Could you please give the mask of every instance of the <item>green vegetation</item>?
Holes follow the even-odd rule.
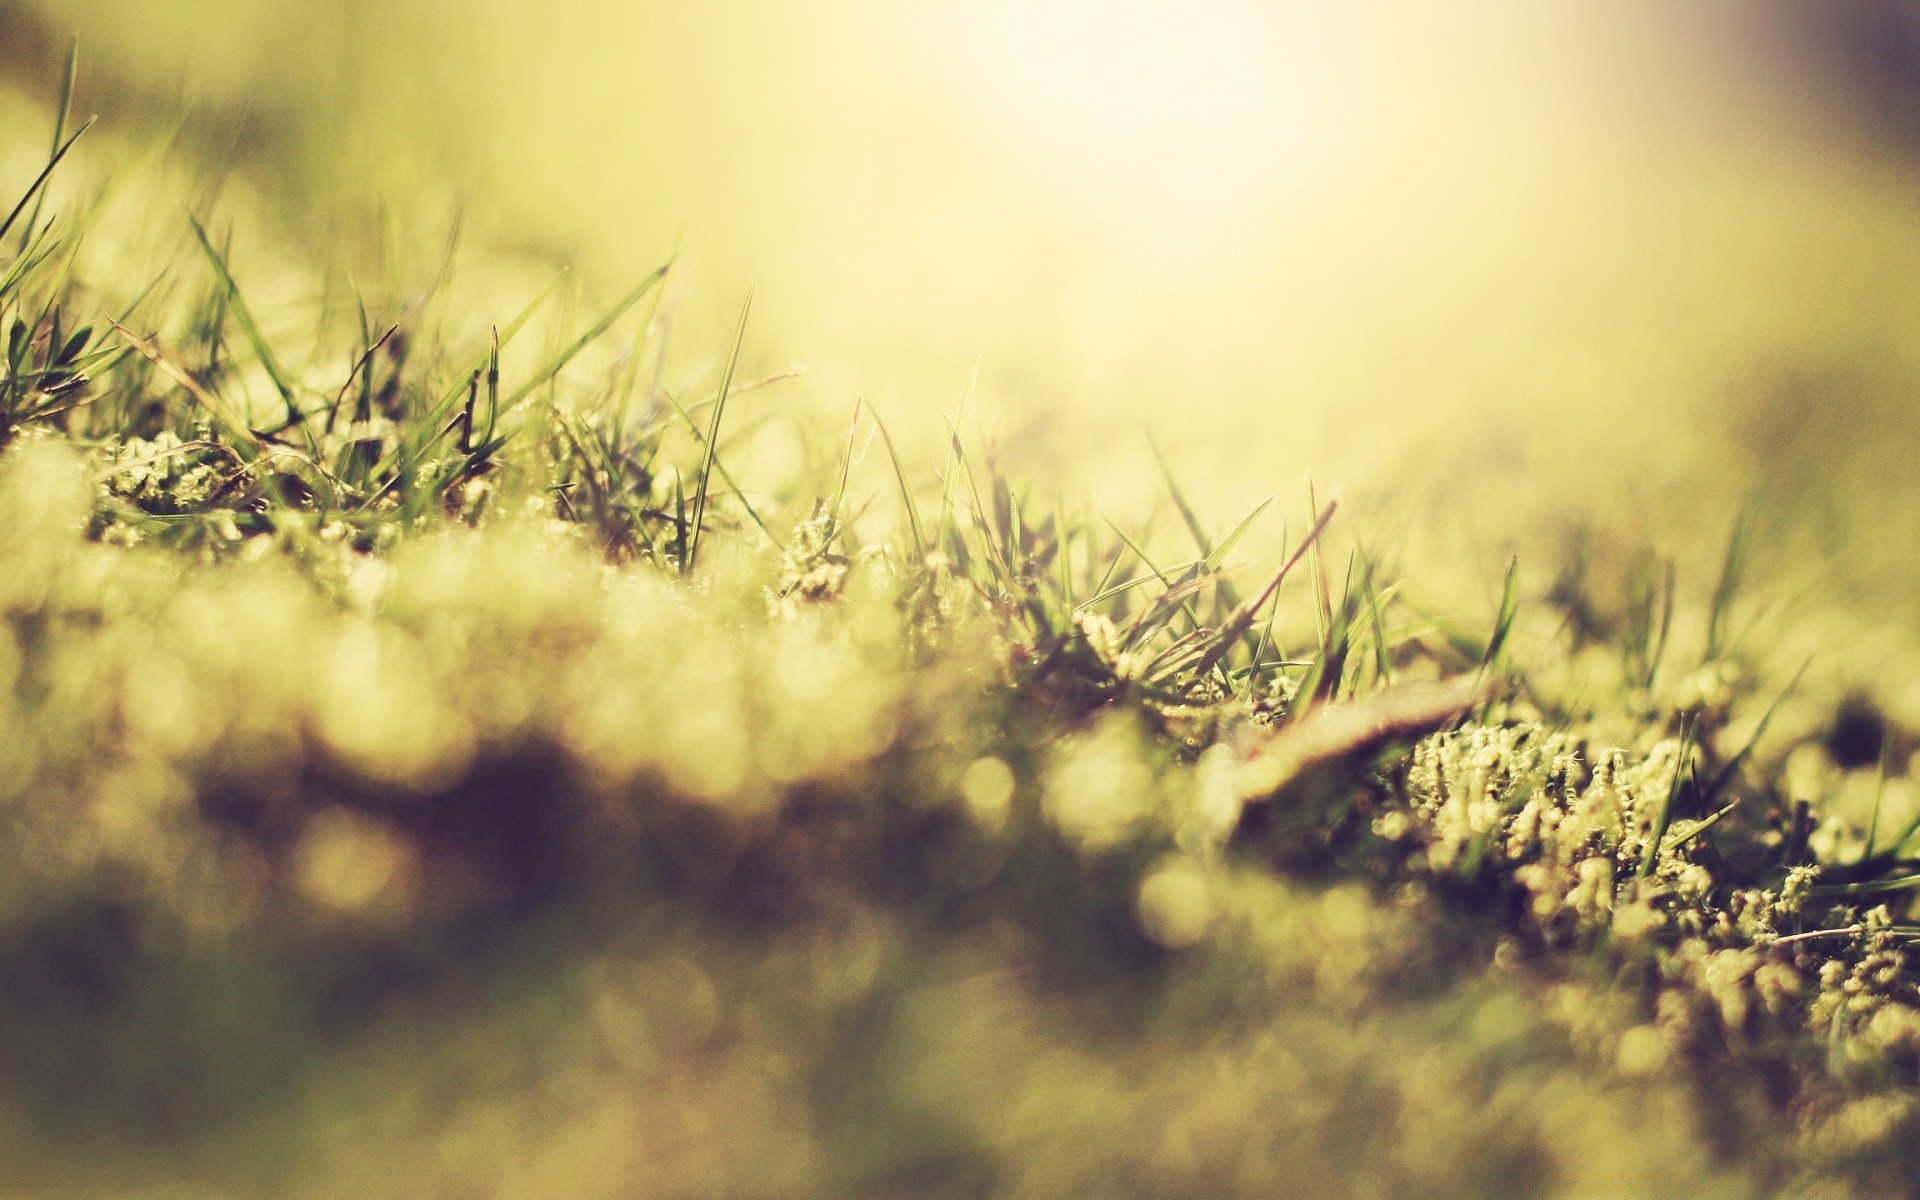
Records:
[[[134,254],[87,258],[88,239],[125,237],[108,195],[48,201],[73,136],[63,115],[46,165],[0,230],[0,830],[0,1150],[6,1195],[689,1196],[1899,1194],[1917,1186],[1920,804],[1903,774],[1910,739],[1863,699],[1834,697],[1820,738],[1770,732],[1776,704],[1805,685],[1777,662],[1744,523],[1699,602],[1655,560],[1575,557],[1545,596],[1509,571],[1497,607],[1463,620],[1436,615],[1367,555],[1335,551],[1335,508],[1310,497],[1213,525],[1162,475],[1184,546],[1077,513],[1004,476],[963,408],[937,471],[900,454],[877,414],[861,412],[819,447],[744,410],[747,323],[692,388],[664,384],[663,269],[584,316],[563,284],[530,286],[499,322],[463,307],[451,244],[418,283],[390,245],[385,294],[370,296],[329,271],[254,274],[221,208],[141,193],[182,251],[142,278]],[[1238,569],[1237,548],[1293,509],[1285,554],[1262,569]]]

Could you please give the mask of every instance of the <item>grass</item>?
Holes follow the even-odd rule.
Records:
[[[46,201],[73,144],[63,100],[49,160],[0,231],[0,562],[0,1010],[0,1144],[11,1194],[381,1195],[1892,1194],[1915,1187],[1920,997],[1910,959],[1920,816],[1880,717],[1870,771],[1809,736],[1768,736],[1788,680],[1766,664],[1750,523],[1738,523],[1710,594],[1693,603],[1673,563],[1570,559],[1551,592],[1530,598],[1515,563],[1487,613],[1437,617],[1359,547],[1339,566],[1335,504],[1313,496],[1278,561],[1242,570],[1232,557],[1269,506],[1216,526],[1192,506],[1167,460],[1150,480],[1180,519],[1177,543],[1073,509],[1006,475],[961,408],[938,474],[902,455],[879,413],[860,407],[826,454],[780,465],[739,411],[748,308],[717,367],[664,383],[663,265],[577,329],[545,285],[504,324],[463,309],[446,270],[347,306],[268,303],[218,214],[181,215],[186,253],[149,279],[83,269],[91,211]]]

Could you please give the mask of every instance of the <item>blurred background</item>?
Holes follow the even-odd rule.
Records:
[[[1350,488],[1414,481],[1448,492],[1493,471],[1584,487],[1600,476],[1683,473],[1663,448],[1712,421],[1718,452],[1772,465],[1835,405],[1854,414],[1819,439],[1849,441],[1862,413],[1897,423],[1913,367],[1912,302],[1920,280],[1911,137],[1917,112],[1916,14],[1900,0],[1584,4],[1117,0],[649,4],[580,0],[560,10],[506,0],[273,3],[268,0],[10,0],[0,8],[0,53],[13,87],[49,95],[70,30],[79,30],[91,65],[80,107],[137,123],[194,103],[208,154],[229,155],[275,189],[290,222],[317,235],[342,208],[387,200],[424,225],[459,204],[486,237],[585,265],[609,289],[686,246],[692,268],[682,337],[718,339],[750,286],[758,288],[753,354],[811,368],[791,394],[844,411],[857,395],[907,414],[930,442],[979,360],[984,410],[1007,442],[1118,493],[1143,461],[1143,422],[1209,478],[1192,486],[1236,503],[1311,468]]]
[[[1225,0],[827,0],[802,6],[726,0],[696,6],[583,0],[558,8],[507,1],[9,0],[0,6],[0,60],[12,88],[52,95],[70,31],[80,31],[89,67],[79,106],[127,129],[192,106],[197,143],[271,192],[289,225],[316,246],[344,214],[384,202],[427,231],[464,209],[471,238],[581,265],[607,294],[684,245],[689,266],[676,339],[720,344],[749,288],[757,289],[750,357],[759,369],[808,366],[780,403],[837,415],[864,396],[929,447],[979,361],[983,422],[1018,457],[1111,506],[1140,494],[1150,425],[1208,504],[1240,509],[1313,471],[1343,492],[1412,496],[1408,512],[1470,514],[1494,564],[1509,512],[1535,524],[1538,492],[1592,513],[1598,499],[1659,507],[1684,495],[1719,539],[1738,495],[1794,471],[1795,486],[1909,488],[1920,242],[1912,137],[1920,107],[1920,17],[1902,0],[1581,3]]]

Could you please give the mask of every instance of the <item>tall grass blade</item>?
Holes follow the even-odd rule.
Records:
[[[187,216],[198,241],[221,281],[232,314],[268,376],[269,380],[284,402],[290,422],[298,422],[301,416],[294,398],[294,389],[261,331],[230,270],[226,259],[214,245],[198,218],[189,212]]]
[[[1711,662],[1719,658],[1723,647],[1729,613],[1743,580],[1753,527],[1757,516],[1757,500],[1749,500],[1736,519],[1710,605],[1705,661]]]
[[[749,517],[773,545],[778,549],[779,543],[723,463],[719,460],[717,446],[710,446],[708,434],[702,430],[691,414],[672,396],[663,394],[663,398],[687,426],[694,439],[704,452],[711,452],[714,470],[739,502]],[[716,423],[719,409],[716,405]]]
[[[948,459],[942,479],[941,510],[939,524],[936,529],[936,539],[944,539],[953,519],[953,491],[956,473],[965,456],[961,439],[970,419],[977,391],[980,372],[980,360],[976,357],[971,367],[957,419],[949,430],[950,440]]]
[[[150,343],[111,318],[107,321],[134,350],[162,371],[204,408],[235,437],[257,451],[261,446],[260,438],[248,427],[229,412],[224,404],[203,387],[187,372],[174,364]]]
[[[879,413],[875,409],[873,416],[889,455],[902,499],[913,543],[915,563],[923,563],[928,549],[919,512],[905,468],[895,445]]]
[[[1178,482],[1170,464],[1157,440],[1149,430],[1146,435],[1149,446],[1161,473],[1168,492],[1203,561],[1215,563],[1215,548]],[[1229,581],[1223,580],[1218,589],[1218,593],[1230,609],[1239,606],[1240,599]]]
[[[1683,722],[1680,749],[1670,783],[1659,808],[1637,871],[1637,877],[1644,878],[1649,876],[1657,864],[1672,822],[1688,767],[1693,754],[1696,726],[1694,718],[1690,716]]]
[[[740,316],[722,378],[706,439],[705,452],[694,497],[694,507],[683,569],[690,573],[694,568],[701,539],[710,481],[717,459],[720,429],[742,346],[752,304],[752,296],[749,292]],[[634,292],[617,311],[623,312],[645,294],[642,290]],[[667,269],[663,266],[650,279],[646,287],[658,282]],[[598,327],[601,332],[617,318],[617,312]]]
[[[1260,609],[1276,597],[1281,586],[1295,566],[1315,547],[1338,509],[1338,503],[1334,500],[1321,512],[1301,543],[1270,579],[1260,592],[1237,607],[1221,625],[1216,642],[1196,668],[1201,673],[1208,670],[1224,656],[1230,646],[1250,628]]]
[[[0,222],[0,238],[4,238],[31,202],[38,196],[60,163],[71,150],[73,146],[95,123],[97,119],[90,119],[67,140],[55,153],[5,220]],[[32,238],[33,231],[30,226],[24,233],[22,237]]]
[[[1883,740],[1877,768],[1876,787],[1871,817],[1863,849],[1859,861],[1863,863],[1872,859],[1876,848],[1877,833],[1885,796],[1890,748],[1889,741]]]
[[[1702,793],[1703,803],[1711,803],[1732,780],[1734,776],[1758,744],[1783,702],[1793,692],[1813,661],[1810,656],[1796,672],[1770,705],[1748,740],[1714,777]]]
[[[1482,671],[1490,670],[1496,667],[1511,635],[1518,608],[1518,562],[1517,557],[1512,560],[1506,573],[1501,603],[1487,647],[1480,664]]]
[[[658,268],[603,315],[588,331],[558,354],[555,358],[509,395],[503,406],[505,412],[512,412],[536,390],[556,377],[575,357],[605,334],[613,325],[663,280],[672,266],[671,261]]]
[[[61,94],[57,110],[50,152],[50,159],[59,155],[67,124],[70,119],[77,78],[79,55],[79,37],[77,32],[71,40],[66,60]],[[33,211],[29,217],[23,231],[19,253],[24,254],[34,229],[39,225],[47,192],[41,190],[35,200]]]

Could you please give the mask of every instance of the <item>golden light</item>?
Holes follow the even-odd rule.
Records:
[[[1234,201],[1277,172],[1296,169],[1324,111],[1330,20],[1274,4],[1233,0],[1181,3],[1170,0],[986,0],[950,9],[943,24],[952,32],[952,86],[979,121],[1053,177],[1160,199]]]

